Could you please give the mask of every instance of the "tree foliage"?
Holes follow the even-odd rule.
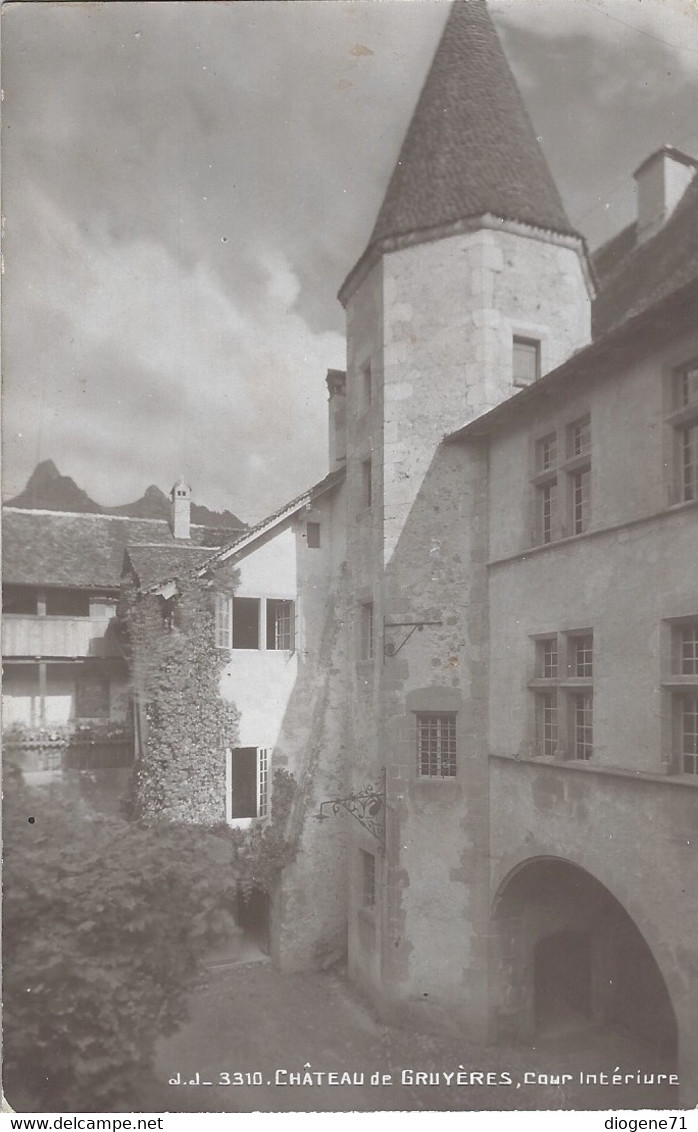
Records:
[[[235,707],[220,697],[221,656],[215,648],[211,596],[203,580],[192,579],[180,584],[180,594],[166,606],[158,595],[130,593],[127,603],[126,625],[130,647],[131,675],[143,749],[135,768],[127,812],[132,817],[158,817],[210,825],[225,819],[225,775],[224,748],[235,746],[238,716]]]
[[[63,788],[29,790],[13,772],[6,773],[4,943],[5,1080],[11,1104],[14,1090],[29,1099],[25,1109],[107,1109],[125,1103],[152,1064],[157,1037],[175,1029],[185,1019],[187,998],[207,949],[231,930],[239,893],[272,892],[283,867],[294,858],[297,842],[287,834],[296,791],[295,778],[281,769],[272,776],[271,817],[242,831],[225,826],[224,748],[236,742],[237,712],[219,694],[221,661],[215,649],[207,588],[199,581],[186,585],[168,609],[158,597],[130,594],[126,616],[134,688],[147,728],[130,800],[129,819],[88,814]]]
[[[230,931],[237,884],[230,843],[210,831],[176,823],[139,824],[112,817],[97,819],[86,814],[74,803],[42,790],[14,785],[7,791],[4,833],[4,1083],[11,1104],[16,1090],[32,1109],[100,1110],[125,1102],[151,1064],[157,1036],[173,1031],[186,1015],[186,998],[206,950]]]

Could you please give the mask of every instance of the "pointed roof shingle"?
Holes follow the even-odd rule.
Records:
[[[454,0],[445,28],[406,135],[367,249],[379,249],[388,241],[436,229],[486,214],[563,234],[577,236],[568,219],[488,11],[485,0]]]

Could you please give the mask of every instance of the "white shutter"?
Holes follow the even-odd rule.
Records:
[[[230,651],[232,647],[232,601],[229,596],[221,593],[215,593],[215,648],[225,651]]]

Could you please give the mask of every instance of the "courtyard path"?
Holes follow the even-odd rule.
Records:
[[[178,1033],[159,1045],[155,1080],[140,1100],[142,1111],[245,1112],[428,1110],[432,1111],[570,1109],[675,1108],[678,1103],[676,1087],[579,1084],[579,1074],[666,1070],[648,1049],[613,1033],[588,1030],[567,1035],[564,1044],[554,1035],[532,1047],[476,1047],[461,1041],[387,1027],[379,1022],[343,977],[338,973],[282,974],[267,959],[210,966],[192,998],[190,1019]],[[304,1073],[363,1074],[364,1084],[302,1083]],[[574,1078],[560,1085],[532,1082],[524,1074],[559,1074],[565,1072]],[[511,1084],[477,1083],[476,1073],[492,1074],[490,1081],[512,1080]],[[431,1085],[414,1077],[417,1072],[436,1074]],[[381,1084],[370,1084],[373,1074],[381,1074]]]

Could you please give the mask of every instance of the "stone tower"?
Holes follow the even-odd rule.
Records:
[[[458,1000],[477,1030],[487,1011],[476,995],[485,975],[479,936],[487,932],[481,893],[486,887],[486,694],[481,677],[486,645],[482,583],[486,549],[478,506],[477,467],[465,468],[439,448],[443,436],[490,409],[561,362],[589,340],[591,287],[583,241],[570,225],[483,0],[455,0],[416,108],[367,248],[339,291],[347,316],[346,434],[348,599],[353,618],[353,657],[346,677],[352,708],[349,740],[355,788],[387,776],[389,823],[386,857],[360,830],[349,856],[350,890],[355,902],[375,901],[370,923],[359,907],[349,908],[349,962],[352,975],[387,1006],[439,1024]],[[415,781],[415,718],[425,710],[458,715],[459,772],[450,794],[440,782]],[[464,531],[461,552],[447,560],[431,536],[434,510],[450,528]],[[440,975],[433,970],[433,926],[442,921],[444,961]],[[445,624],[441,608],[461,610]],[[439,477],[429,474],[439,459]]]
[[[516,383],[554,368],[590,338],[590,283],[583,242],[570,225],[483,0],[455,0],[416,108],[367,248],[339,292],[347,315],[348,359],[347,388],[349,487],[360,506],[362,487],[359,466],[372,448],[373,498],[384,508],[384,562],[388,561],[435,446],[444,434],[515,393]],[[520,357],[524,369],[514,375]]]

